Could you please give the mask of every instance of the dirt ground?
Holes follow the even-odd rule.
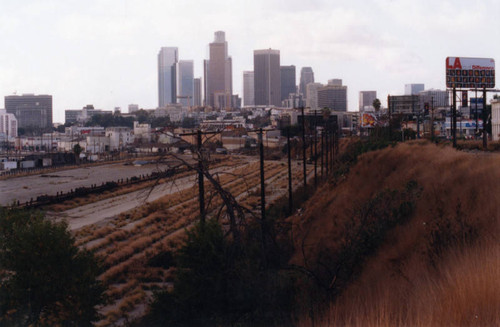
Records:
[[[157,166],[156,164],[149,164],[141,166],[127,165],[121,163],[92,167],[69,169],[51,173],[11,178],[4,180],[0,180],[0,205],[8,205],[15,201],[26,202],[41,195],[54,195],[58,192],[67,192],[78,187],[89,186],[93,184],[100,184],[104,182],[113,181],[130,178],[134,176],[150,174],[155,171],[167,169],[166,165]]]

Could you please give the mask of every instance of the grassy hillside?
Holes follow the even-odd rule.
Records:
[[[407,143],[361,155],[353,168],[344,176],[338,174],[336,179],[319,190],[307,204],[304,212],[291,218],[295,251],[290,263],[305,268],[317,287],[314,301],[302,301],[305,313],[300,325],[339,325],[362,326],[411,325],[419,326],[440,325],[476,325],[487,326],[500,324],[500,249],[498,236],[500,229],[500,156],[496,154],[474,154],[459,152],[447,147],[441,147],[421,141]]]

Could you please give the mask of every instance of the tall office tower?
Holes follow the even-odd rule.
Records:
[[[230,108],[232,99],[232,59],[228,55],[228,45],[223,31],[216,31],[214,42],[209,44],[209,59],[204,61],[205,89],[205,104],[218,109]]]
[[[178,61],[178,47],[162,47],[158,55],[158,73],[159,107],[162,108],[166,106],[167,104],[176,103],[176,64]]]
[[[200,107],[202,104],[202,91],[201,78],[195,78],[194,81],[193,98],[192,105],[195,107]]]
[[[335,111],[347,111],[347,86],[338,85],[338,83],[333,84],[329,84],[323,87],[318,88],[317,93],[317,98],[318,108],[328,108]]]
[[[244,106],[251,106],[255,105],[254,90],[254,72],[252,71],[244,71],[243,74],[243,98]]]
[[[373,110],[373,102],[377,97],[377,92],[375,91],[360,91],[359,94],[359,112],[367,110],[365,109]]]
[[[255,105],[273,105],[279,107],[281,106],[281,87],[280,64],[280,50],[266,49],[264,50],[254,50],[254,83]]]
[[[281,66],[280,68],[281,84],[281,101],[288,99],[290,94],[292,94],[296,93],[296,70],[294,65],[290,65],[292,66]]]
[[[5,96],[5,108],[7,113],[14,114],[18,122],[18,128],[34,128],[44,130],[52,130],[52,95],[44,95],[24,94],[20,96],[17,95]]]
[[[320,83],[308,83],[306,87],[306,107],[308,107],[313,110],[318,109],[318,89],[324,86]]]
[[[187,107],[192,105],[193,101],[194,93],[194,65],[192,60],[181,60],[176,63],[176,90],[177,102],[182,104],[183,107]]]
[[[9,113],[7,113],[5,109],[0,109],[0,134],[5,134],[8,138],[13,137],[17,137],[18,135],[18,125],[17,120],[13,114]]]
[[[306,99],[307,97],[307,92],[306,88],[308,83],[314,83],[314,75],[313,71],[311,67],[303,67],[301,70],[300,82],[299,87],[299,93],[301,93]]]
[[[420,93],[418,92],[424,91],[424,84],[405,84],[405,95],[417,95]]]

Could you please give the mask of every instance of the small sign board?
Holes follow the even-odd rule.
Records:
[[[491,58],[476,58],[454,57],[446,57],[446,86],[449,88],[468,88],[472,89],[495,88],[495,61]]]

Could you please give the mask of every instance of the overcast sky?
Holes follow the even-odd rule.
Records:
[[[29,93],[53,95],[54,122],[64,122],[64,109],[78,109],[92,103],[96,108],[110,110],[118,106],[126,113],[128,104],[135,103],[144,108],[155,108],[158,102],[157,85],[157,55],[161,46],[176,46],[179,50],[179,59],[195,61],[195,77],[202,77],[202,60],[208,58],[208,43],[213,41],[214,31],[225,30],[233,65],[233,93],[242,94],[242,70],[253,70],[253,50],[267,48],[280,49],[281,65],[296,65],[298,82],[301,66],[312,66],[317,82],[325,83],[332,78],[341,78],[348,87],[348,110],[357,110],[359,90],[376,90],[384,105],[388,94],[403,94],[405,83],[425,83],[426,88],[445,89],[444,69],[446,56],[480,57],[497,58],[500,53],[500,0],[469,1],[459,0],[450,1],[428,0],[397,1],[385,0],[358,1],[316,0],[85,0],[0,0],[0,95]]]

